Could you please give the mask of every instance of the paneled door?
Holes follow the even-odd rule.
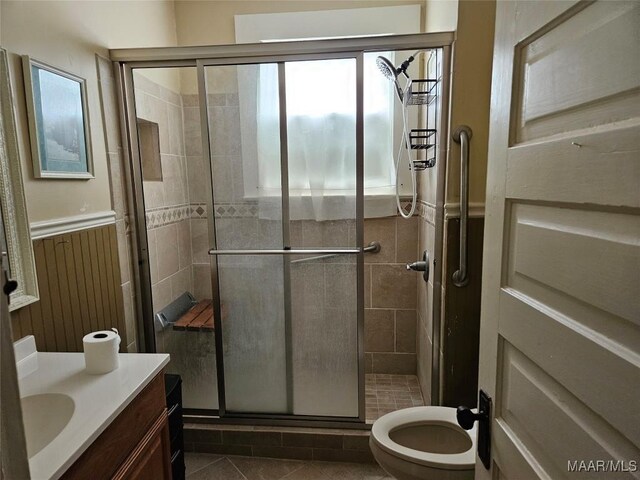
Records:
[[[497,3],[484,259],[479,386],[493,398],[491,471],[477,461],[476,479],[640,478],[640,334],[640,2],[514,2]]]

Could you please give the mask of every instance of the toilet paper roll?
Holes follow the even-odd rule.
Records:
[[[86,369],[87,373],[94,374],[102,374],[110,372],[118,368],[118,352],[121,339],[116,329],[110,330],[98,331],[87,334],[83,338],[84,356]]]

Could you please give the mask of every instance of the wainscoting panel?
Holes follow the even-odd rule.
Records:
[[[127,344],[122,293],[115,224],[39,239],[33,241],[40,297],[39,301],[13,312],[11,317],[14,339],[34,334],[38,351],[83,351],[82,337],[90,331],[117,328],[122,339],[120,351],[126,351]]]
[[[458,217],[446,220],[445,227],[446,234],[445,273],[444,323],[442,327],[441,350],[441,385],[442,405],[452,407],[460,405],[477,406],[477,388],[479,345],[481,285],[484,226],[484,218],[469,218],[468,227],[468,265],[469,283],[464,287],[460,288],[453,285],[452,275],[459,267],[459,246],[460,226]]]

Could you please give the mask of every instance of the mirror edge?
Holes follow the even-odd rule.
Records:
[[[11,294],[9,310],[14,311],[39,300],[39,295],[36,268],[25,197],[17,137],[15,115],[13,104],[11,82],[8,65],[8,56],[5,49],[0,48],[0,74],[2,87],[0,93],[1,100],[0,123],[0,200],[4,222],[11,277],[18,281],[18,288]]]

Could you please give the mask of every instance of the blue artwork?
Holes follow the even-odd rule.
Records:
[[[35,126],[35,134],[36,138],[32,139],[32,146],[37,146],[38,161],[39,171],[36,176],[67,177],[91,177],[90,151],[86,135],[88,131],[85,105],[83,80],[60,74],[32,62],[30,68],[33,99],[33,117],[31,125]]]

